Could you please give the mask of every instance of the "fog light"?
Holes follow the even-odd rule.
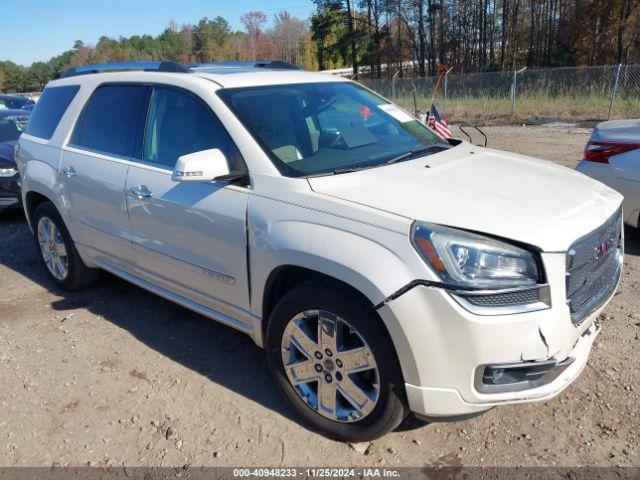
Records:
[[[492,377],[493,383],[498,383],[498,381],[503,375],[505,371],[503,368],[498,368],[493,371],[493,373]]]
[[[551,382],[575,360],[570,357],[560,362],[553,360],[537,362],[525,362],[509,364],[483,365],[476,370],[475,385],[476,390],[482,393],[498,393],[519,391],[538,387]]]

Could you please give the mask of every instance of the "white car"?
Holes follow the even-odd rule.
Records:
[[[577,170],[607,185],[621,193],[624,197],[624,222],[631,226],[640,230],[640,119],[633,120],[619,120],[602,122],[595,128],[585,149],[583,160],[577,165]]]
[[[439,137],[405,111],[358,84],[345,79],[301,71],[283,63],[185,66],[160,63],[77,67],[48,85],[16,150],[25,209],[42,262],[54,284],[72,290],[94,282],[100,268],[248,334],[263,348],[275,380],[294,409],[309,426],[331,437],[352,441],[371,440],[395,428],[409,412],[431,419],[450,419],[476,414],[502,404],[550,399],[581,373],[600,327],[596,317],[615,292],[622,266],[621,195],[601,183],[549,162]]]

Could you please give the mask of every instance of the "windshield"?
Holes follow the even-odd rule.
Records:
[[[14,96],[10,96],[6,97],[0,97],[0,110],[7,109],[20,109],[24,107],[33,103],[32,101],[26,98]]]
[[[403,110],[357,84],[349,82],[332,82],[222,89],[218,94],[266,151],[282,174],[294,177],[334,173],[382,165],[393,161],[409,159],[412,155],[408,152],[422,153],[429,147],[434,147],[434,151],[449,147],[446,142]]]

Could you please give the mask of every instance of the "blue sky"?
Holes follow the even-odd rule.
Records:
[[[315,9],[311,0],[94,0],[0,0],[3,20],[0,30],[0,60],[10,60],[23,65],[30,65],[33,61],[47,60],[51,57],[71,48],[75,40],[81,40],[86,44],[95,44],[101,35],[110,37],[129,36],[136,34],[149,34],[156,35],[163,31],[172,18],[179,24],[193,23],[205,16],[212,18],[223,15],[233,28],[241,29],[240,16],[247,11],[260,10],[266,13],[271,23],[275,13],[281,10],[287,10],[296,17],[305,18]]]

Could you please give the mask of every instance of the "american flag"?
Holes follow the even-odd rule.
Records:
[[[428,117],[427,124],[429,128],[433,130],[441,136],[447,138],[452,138],[452,135],[448,126],[444,118],[440,114],[437,110],[434,104],[432,104],[429,112]]]

